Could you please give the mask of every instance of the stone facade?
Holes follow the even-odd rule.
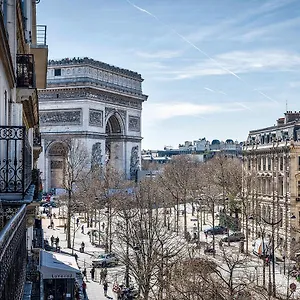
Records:
[[[116,168],[125,173],[127,178],[132,178],[132,149],[138,149],[134,159],[134,168],[138,168],[140,164],[141,134],[141,119],[142,103],[148,99],[142,92],[141,84],[143,80],[140,74],[113,66],[87,58],[75,58],[56,61],[49,61],[47,80],[48,88],[39,91],[40,109],[40,117],[43,151],[39,161],[39,167],[42,171],[45,190],[63,187],[56,178],[62,178],[63,170],[63,153],[59,155],[51,152],[51,147],[63,146],[65,140],[72,138],[80,140],[89,153],[91,166],[104,166],[109,160]],[[61,166],[60,170],[57,166]]]
[[[244,183],[247,178],[251,178],[244,188],[245,195],[247,195],[248,204],[246,214],[252,216],[249,229],[252,239],[257,238],[263,234],[267,237],[272,235],[272,228],[274,231],[275,245],[278,252],[284,257],[284,254],[293,255],[296,243],[300,243],[300,135],[300,113],[287,112],[284,118],[277,120],[277,125],[262,129],[250,131],[248,138],[243,148],[244,152]],[[272,227],[269,223],[273,224],[278,223]]]

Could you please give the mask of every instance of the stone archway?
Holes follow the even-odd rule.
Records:
[[[49,155],[50,181],[50,189],[64,188],[64,179],[65,167],[67,152],[67,147],[64,143],[60,142],[55,142],[49,146],[48,155]]]
[[[105,146],[105,163],[110,164],[117,169],[122,170],[122,164],[124,160],[123,146],[124,142],[122,139],[124,132],[124,125],[121,116],[116,112],[108,117],[106,124],[105,131],[106,135]]]

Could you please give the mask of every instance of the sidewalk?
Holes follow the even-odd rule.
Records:
[[[88,300],[117,299],[116,294],[112,292],[113,281],[115,273],[113,269],[108,268],[108,275],[107,277],[109,286],[108,293],[107,297],[104,296],[103,285],[99,283],[100,273],[100,269],[96,269],[94,283],[91,279],[90,271],[92,266],[91,263],[94,256],[99,254],[104,253],[104,250],[95,246],[91,244],[89,239],[89,235],[87,234],[88,228],[86,228],[86,224],[81,222],[78,227],[75,233],[75,240],[73,254],[78,254],[78,266],[82,271],[85,267],[87,270],[87,280],[85,280],[87,285],[87,292]],[[50,219],[44,218],[42,222],[44,233],[44,239],[48,240],[50,245],[50,238],[52,235],[59,238],[59,245],[61,248],[61,252],[72,255],[72,249],[67,248],[66,234],[64,233],[64,229],[62,219],[53,219],[54,223],[54,229],[48,229],[48,225],[50,224]],[[83,253],[79,252],[79,248],[81,247],[82,240],[85,244],[85,252]],[[53,209],[53,213],[55,213],[58,217],[58,209]],[[81,226],[84,225],[84,235],[81,231]],[[73,227],[71,230],[71,238],[73,234]]]

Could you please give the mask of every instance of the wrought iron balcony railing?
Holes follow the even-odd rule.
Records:
[[[34,55],[32,54],[17,54],[17,68],[16,72],[17,78],[17,87],[20,88],[36,88],[35,72],[34,63]]]
[[[16,213],[6,224],[4,228],[0,232],[0,299],[21,299],[25,280],[26,270],[26,205],[23,205]],[[0,216],[5,215],[7,211],[3,208],[0,212]]]
[[[16,193],[21,194],[24,196],[32,181],[32,150],[28,140],[26,129],[24,126],[0,126],[0,194],[4,193]]]

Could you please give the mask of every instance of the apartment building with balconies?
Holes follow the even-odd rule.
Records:
[[[26,279],[26,264],[32,254],[32,250],[40,244],[37,238],[41,240],[41,235],[37,233],[35,226],[36,201],[39,197],[39,173],[35,166],[41,149],[39,127],[39,112],[37,88],[46,88],[47,61],[48,51],[46,43],[46,26],[37,26],[36,21],[36,4],[40,1],[30,0],[1,0],[0,5],[0,299],[12,299],[17,300],[22,298]]]
[[[246,216],[251,218],[249,225],[250,236],[254,239],[263,236],[268,237],[274,237],[274,247],[277,253],[281,253],[284,258],[287,254],[291,258],[300,248],[300,112],[287,111],[284,117],[278,119],[276,125],[269,127],[250,131],[243,148],[244,180],[244,195],[247,195]]]

